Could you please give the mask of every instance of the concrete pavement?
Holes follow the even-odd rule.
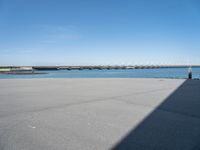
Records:
[[[86,150],[123,149],[146,150],[198,150],[200,141],[200,81],[196,80],[172,79],[0,79],[0,150],[78,150],[76,149]]]

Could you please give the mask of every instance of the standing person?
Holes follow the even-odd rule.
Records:
[[[192,79],[192,67],[190,66],[188,70],[188,79]]]

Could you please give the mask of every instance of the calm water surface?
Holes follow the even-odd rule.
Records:
[[[188,68],[163,68],[161,69],[121,69],[117,70],[113,69],[109,70],[68,70],[48,71],[39,71],[46,74],[25,75],[6,75],[0,74],[0,78],[187,78],[188,74]],[[200,68],[193,68],[193,78],[200,78]]]

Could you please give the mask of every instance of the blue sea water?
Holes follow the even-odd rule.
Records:
[[[188,76],[188,68],[163,68],[159,69],[124,69],[98,70],[69,70],[45,71],[38,71],[45,74],[24,75],[14,75],[0,74],[0,78],[26,78],[187,78]],[[200,79],[200,68],[193,68],[193,78],[197,78]]]

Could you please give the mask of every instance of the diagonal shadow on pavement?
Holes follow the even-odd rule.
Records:
[[[110,149],[117,150],[200,150],[200,80],[187,80],[167,98],[150,114],[135,128],[127,134],[124,138]]]

